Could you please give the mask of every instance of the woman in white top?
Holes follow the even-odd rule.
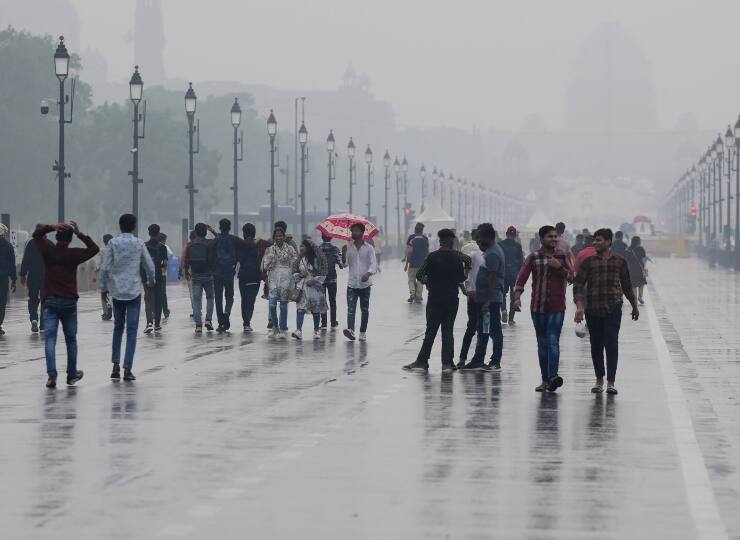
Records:
[[[291,335],[298,340],[302,339],[302,330],[305,314],[309,313],[313,316],[314,328],[314,339],[319,339],[321,336],[319,328],[321,314],[327,313],[327,304],[323,284],[327,274],[328,268],[324,254],[313,241],[306,239],[300,245],[300,256],[294,266],[294,276],[296,287],[300,292],[297,302],[297,330]]]

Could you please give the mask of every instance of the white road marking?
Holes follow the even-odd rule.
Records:
[[[688,502],[698,539],[717,540],[729,538],[719,512],[705,463],[696,437],[691,418],[669,350],[661,331],[658,319],[652,306],[649,302],[646,308],[647,314],[667,397],[667,403],[671,418]]]

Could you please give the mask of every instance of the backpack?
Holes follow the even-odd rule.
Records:
[[[192,243],[188,249],[187,261],[193,274],[206,274],[210,273],[208,251],[208,247],[205,243],[197,242]]]
[[[155,278],[158,282],[162,277],[162,267],[166,258],[166,249],[160,242],[153,245],[149,242],[145,242],[145,246],[153,262],[155,271]],[[142,281],[146,282],[147,278],[146,271],[142,262],[141,271]]]
[[[216,244],[216,257],[219,270],[233,270],[237,263],[235,243],[231,235],[227,234],[218,238]]]

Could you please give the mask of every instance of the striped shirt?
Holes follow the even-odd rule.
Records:
[[[573,280],[573,270],[570,257],[567,253],[556,248],[554,254],[547,254],[543,247],[527,256],[517,278],[515,287],[516,291],[523,292],[526,283],[531,273],[532,280],[531,311],[536,313],[557,312],[565,311],[566,305],[566,292],[567,284]],[[549,259],[554,257],[560,262],[561,268],[557,269],[551,268],[547,263]]]
[[[632,304],[635,299],[631,283],[628,265],[625,259],[610,252],[608,256],[602,257],[595,255],[588,258],[581,264],[574,281],[574,301],[585,300],[587,313],[601,317],[605,316],[623,304],[622,298],[624,294]]]

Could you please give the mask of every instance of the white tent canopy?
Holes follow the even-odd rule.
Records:
[[[415,223],[424,223],[424,234],[430,234],[435,238],[438,231],[445,228],[455,229],[456,225],[456,220],[448,214],[445,211],[436,200],[429,202],[424,211],[416,218]]]

